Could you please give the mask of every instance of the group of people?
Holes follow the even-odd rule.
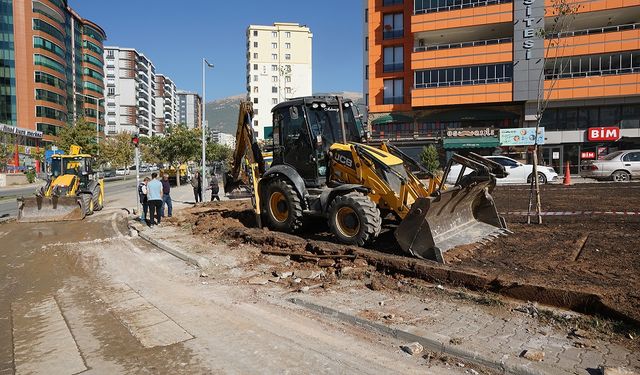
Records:
[[[165,207],[166,205],[168,217],[172,217],[172,210],[171,187],[168,174],[163,174],[161,181],[158,177],[158,173],[153,172],[151,178],[145,177],[138,187],[138,192],[142,210],[140,220],[145,222],[150,226],[156,225],[160,224],[162,217],[165,217]],[[194,193],[196,203],[202,202],[202,179],[200,173],[196,172],[191,181]],[[211,190],[211,201],[220,200],[219,195],[219,183],[215,175],[212,175],[209,186],[206,190]],[[146,217],[149,213],[149,218]]]

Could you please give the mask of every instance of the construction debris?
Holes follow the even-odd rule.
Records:
[[[412,343],[407,344],[400,347],[403,351],[411,355],[416,355],[421,353],[424,349],[422,345],[420,343],[416,342],[412,342]]]

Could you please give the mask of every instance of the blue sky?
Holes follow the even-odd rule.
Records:
[[[246,27],[250,24],[271,24],[275,22],[295,22],[309,26],[313,33],[313,92],[344,91],[362,92],[362,0],[325,0],[318,2],[303,0],[253,0],[233,1],[211,0],[69,0],[70,4],[80,15],[101,25],[109,36],[105,44],[135,48],[147,56],[154,62],[157,72],[170,76],[180,89],[201,92],[201,58],[205,57],[217,67],[207,72],[207,101],[245,92],[246,80]]]

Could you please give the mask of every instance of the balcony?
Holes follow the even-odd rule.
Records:
[[[412,91],[412,98],[411,105],[414,107],[437,106],[451,105],[476,104],[506,102],[511,102],[513,96],[512,91],[512,84],[509,82],[502,83],[480,84],[460,86],[449,86],[435,87],[417,88]]]
[[[594,12],[617,9],[625,7],[640,6],[640,0],[568,0],[567,3],[579,5],[576,13],[587,13]],[[545,7],[551,8],[555,2],[552,0],[545,0]],[[553,14],[549,12],[548,16],[553,16]]]
[[[555,86],[552,80],[545,81],[545,87],[551,100],[562,100],[592,98],[613,97],[621,97],[637,95],[640,84],[640,67],[632,70],[630,74],[592,76],[568,78],[562,78],[555,81]]]
[[[390,104],[403,104],[404,102],[404,96],[397,96],[395,97],[384,97],[383,100],[383,104],[387,105]]]
[[[383,30],[383,40],[390,40],[403,38],[404,34],[404,30],[402,29],[394,29],[390,30]]]
[[[417,0],[415,13],[411,18],[411,30],[415,33],[448,29],[503,23],[509,23],[513,22],[513,5],[511,0],[496,0],[474,1],[469,2],[465,0],[463,5],[461,0],[451,1],[447,1],[447,3],[455,3],[455,5],[441,6],[426,8],[418,8],[419,0]],[[437,0],[431,0],[436,4]]]
[[[403,4],[403,0],[383,0],[383,6],[391,6]]]
[[[415,47],[411,59],[411,67],[413,70],[457,66],[476,65],[506,62],[512,61],[513,57],[513,48],[512,37],[495,39],[434,45]]]
[[[481,7],[498,4],[507,3],[512,3],[514,0],[444,0],[446,1],[438,0],[414,0],[414,14],[419,14],[440,12],[471,8]]]
[[[383,72],[385,73],[396,72],[400,72],[404,70],[404,63],[388,63],[390,64],[385,63],[384,65],[383,63]]]
[[[561,33],[558,48],[549,48],[552,40],[546,39],[545,46],[549,52],[548,58],[600,54],[624,51],[640,50],[640,23],[579,30]],[[549,38],[556,38],[559,36],[555,35]]]

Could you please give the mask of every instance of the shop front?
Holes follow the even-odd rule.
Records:
[[[2,150],[5,154],[10,156],[2,163],[2,172],[7,172],[14,173],[23,171],[29,168],[34,168],[39,172],[41,171],[40,158],[42,151],[42,141],[43,133],[39,131],[35,131],[4,124],[0,124],[0,145]]]
[[[497,148],[500,144],[498,136],[498,131],[494,128],[449,128],[446,132],[443,141],[443,147],[446,152],[446,158],[449,159],[454,152],[459,153],[472,152],[486,156],[495,154]]]

